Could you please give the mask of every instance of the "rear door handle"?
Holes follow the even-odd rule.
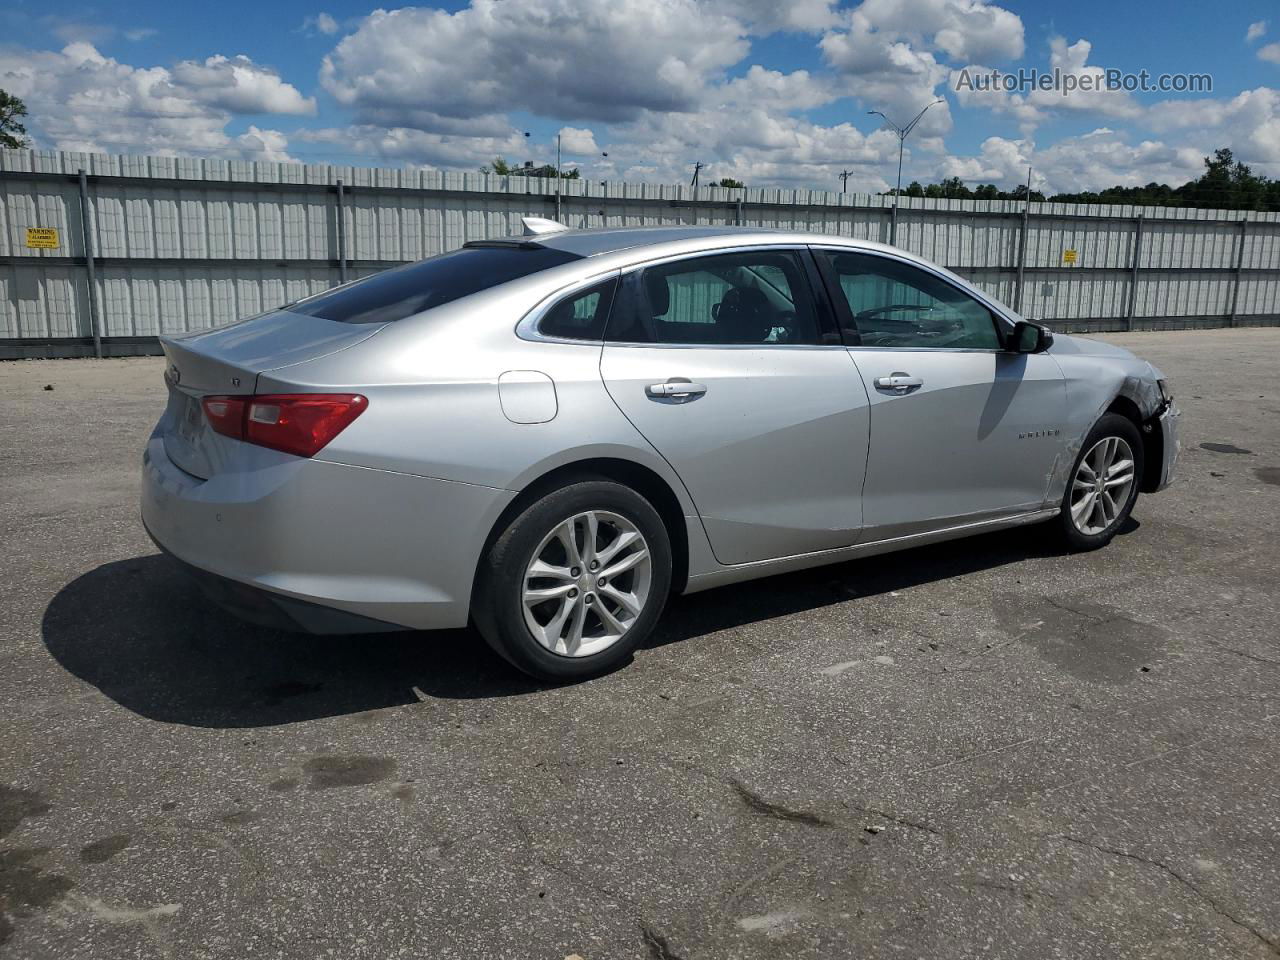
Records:
[[[663,383],[650,384],[644,389],[648,397],[655,398],[690,398],[703,395],[708,391],[705,385],[678,378],[673,378]]]
[[[892,391],[899,394],[904,394],[923,385],[924,379],[896,371],[893,375],[878,378],[873,382],[877,389]]]

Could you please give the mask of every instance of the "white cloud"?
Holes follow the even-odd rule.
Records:
[[[315,98],[306,98],[292,85],[284,82],[275,71],[259,65],[242,55],[231,58],[215,54],[201,63],[190,61],[179,62],[172,69],[173,85],[183,89],[194,100],[235,113],[263,113],[308,115],[316,113]]]
[[[835,0],[729,0],[717,0],[716,5],[725,13],[744,22],[753,34],[766,35],[779,31],[800,32],[816,32],[835,25],[838,15],[832,10]]]
[[[1229,146],[1238,158],[1270,176],[1280,175],[1280,91],[1267,86],[1240,92],[1230,99],[1211,99],[1207,98],[1164,101],[1151,107],[1145,119],[1151,129],[1158,132],[1176,131],[1202,145],[1204,154],[1212,147]]]
[[[326,35],[335,35],[339,29],[339,25],[336,19],[325,11],[315,15],[306,17],[303,22],[303,31],[314,32]]]
[[[597,155],[601,153],[601,149],[597,144],[592,130],[567,126],[560,129],[560,133],[562,144],[562,152],[567,155]]]
[[[1250,23],[1246,33],[1246,42],[1251,43],[1266,34],[1268,26],[1267,20]]]
[[[1026,181],[1028,165],[1033,167],[1033,187],[1047,194],[1101,189],[1115,185],[1141,186],[1153,181],[1178,185],[1199,175],[1203,171],[1202,152],[1196,148],[1176,146],[1153,140],[1144,140],[1134,146],[1121,134],[1107,128],[1100,128],[1084,135],[1065,138],[1043,149],[1037,149],[1033,141],[992,137],[983,142],[978,156],[946,158],[939,166],[940,176],[958,176],[970,184],[992,182],[1008,190]]]
[[[1228,98],[1189,97],[1146,106],[1121,91],[955,91],[960,64],[974,73],[1006,68],[1025,56],[1025,30],[1017,13],[985,0],[867,0],[842,9],[834,0],[472,0],[460,11],[413,6],[346,21],[320,11],[302,20],[301,32],[334,38],[319,71],[321,83],[348,115],[323,128],[281,132],[255,115],[313,116],[318,104],[274,70],[242,56],[215,55],[165,66],[134,66],[103,55],[89,38],[145,39],[150,29],[123,30],[48,18],[45,25],[74,39],[61,52],[0,49],[0,85],[28,101],[36,143],[70,149],[286,160],[291,147],[316,160],[474,170],[499,155],[514,163],[551,161],[556,135],[527,140],[513,118],[533,113],[562,135],[565,165],[588,176],[688,182],[693,160],[704,162],[703,183],[731,176],[752,185],[839,187],[838,172],[850,170],[849,190],[887,190],[896,169],[898,138],[864,113],[879,108],[901,124],[950,86],[953,94],[928,112],[909,140],[904,182],[949,176],[1011,188],[1024,181],[1028,163],[1036,167],[1036,187],[1061,192],[1159,180],[1177,184],[1200,174],[1202,157],[1221,145],[1269,176],[1280,174],[1280,91],[1264,86]],[[949,155],[946,142],[957,103],[981,124],[986,110],[1014,119],[1022,135],[989,137],[973,155]],[[807,69],[784,71],[750,56],[752,38],[779,32],[807,33],[820,61]],[[1054,38],[1036,54],[1040,66],[1094,79],[1102,74],[1088,41]],[[1050,143],[1035,133],[1049,121],[1066,116],[1096,129]],[[1260,57],[1280,62],[1280,44],[1266,44],[1262,20],[1245,35]],[[854,121],[825,126],[804,114],[848,97],[840,112]],[[256,119],[254,126],[230,126],[237,115]]]
[[[203,155],[285,159],[285,135],[252,127],[248,133],[233,139],[225,130],[235,112],[306,112],[315,106],[274,73],[243,58],[210,57],[204,64],[182,63],[171,70],[163,67],[135,67],[104,56],[91,43],[75,42],[58,51],[0,50],[0,73],[5,89],[26,101],[31,114],[29,126],[40,144],[62,149],[105,152]]]
[[[1029,135],[1045,118],[1044,112],[1026,100],[1025,96],[1007,91],[993,80],[985,84],[983,78],[993,77],[996,72],[991,67],[975,64],[970,64],[951,73],[949,85],[959,104],[967,108],[981,107],[997,113],[1009,114],[1015,118],[1024,134]]]
[[[150,38],[157,35],[159,31],[154,28],[132,28],[123,31],[123,36],[131,42],[139,42]]]
[[[868,0],[845,14],[839,28],[827,32],[819,43],[826,63],[849,78],[848,91],[864,102],[890,107],[899,113],[913,113],[936,93],[936,87],[947,77],[948,69],[936,55],[964,60],[1021,58],[1024,51],[1024,29],[1020,18],[1009,11],[977,0]],[[950,120],[942,114],[929,118],[935,132],[944,132]]]
[[[477,0],[456,14],[425,7],[373,12],[322,61],[322,85],[342,104],[355,110],[357,121],[432,129],[422,106],[428,103],[431,115],[452,118],[487,116],[521,108],[540,115],[611,121],[633,118],[644,110],[680,111],[695,108],[705,87],[747,54],[746,27],[734,18],[691,0],[614,0],[606,4],[585,0]]]
[[[766,107],[774,111],[787,111],[813,109],[837,98],[835,86],[828,78],[818,78],[803,70],[786,73],[768,69],[757,64],[751,66],[745,75],[731,79],[718,94],[725,100],[755,106]]]
[[[1119,89],[1113,91],[1103,87],[1105,68],[1087,63],[1092,47],[1091,42],[1081,38],[1069,46],[1064,37],[1056,36],[1050,39],[1049,69],[1074,76],[1083,83],[1086,77],[1089,87],[1066,91],[1036,89],[1026,96],[1027,103],[1043,109],[1091,112],[1112,117],[1136,117],[1142,109],[1128,93]]]
[[[625,174],[676,182],[688,180],[692,161],[705,162],[704,182],[714,182],[726,176],[754,185],[777,184],[793,185],[820,184],[831,187],[839,170],[852,169],[849,190],[879,190],[887,188],[884,176],[896,159],[897,138],[886,130],[865,134],[849,123],[821,126],[787,112],[795,107],[824,101],[831,95],[805,71],[784,74],[759,68],[741,78],[708,91],[701,109],[683,114],[648,112],[634,121],[612,127],[611,161]]]
[[[328,152],[336,162],[355,163],[362,158],[373,161],[451,169],[475,170],[498,155],[510,159],[523,157],[527,149],[523,135],[511,128],[505,136],[457,136],[401,127],[389,128],[373,125],[356,125],[351,127],[302,130],[293,134],[293,141],[316,144],[339,149]]]
[[[886,43],[877,35],[866,32],[850,31],[846,33],[828,33],[820,43],[826,62],[846,75],[841,89],[868,107],[880,108],[897,123],[906,124],[924,104],[936,98],[938,85],[947,77],[947,71],[930,52],[917,50],[904,40]],[[929,112],[921,130],[922,135],[944,134],[950,127],[949,109],[941,104]]]
[[[855,31],[861,24],[873,32],[911,41],[917,45],[930,44],[954,59],[1016,60],[1022,57],[1024,50],[1024,29],[1020,17],[1012,12],[981,0],[866,0],[850,15]]]
[[[984,108],[1014,116],[1025,136],[1055,113],[1062,112],[1090,113],[1107,117],[1135,119],[1144,111],[1131,95],[1121,89],[1105,89],[1105,68],[1087,62],[1092,49],[1091,43],[1083,38],[1070,45],[1062,36],[1050,38],[1050,57],[1042,75],[1053,75],[1054,71],[1076,78],[1076,89],[1035,89],[1025,92],[1012,92],[996,81],[983,83],[994,71],[988,66],[973,64],[951,72],[949,84],[961,106]]]
[[[950,72],[945,59],[1019,59],[1025,50],[1023,21],[1014,13],[980,0],[866,0],[861,5],[845,13],[838,28],[826,32],[819,43],[826,63],[846,78],[841,90],[865,104],[882,110],[898,123],[905,123],[938,94],[938,88]],[[927,114],[920,127],[922,137],[939,137],[952,127],[949,107],[941,104]]]
[[[275,130],[262,130],[251,124],[248,131],[234,139],[234,151],[245,159],[279,162],[287,162],[293,160],[287,151],[288,140],[284,134]]]
[[[110,40],[116,33],[116,28],[108,25],[60,18],[53,16],[46,16],[44,22],[54,36],[66,44],[81,42],[97,44]]]

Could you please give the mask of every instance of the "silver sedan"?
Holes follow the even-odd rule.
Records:
[[[164,340],[169,400],[144,455],[142,515],[151,536],[225,605],[251,619],[316,633],[476,627],[500,654],[527,673],[558,681],[598,674],[624,662],[653,629],[670,595],[1018,525],[1043,522],[1073,551],[1101,547],[1124,525],[1138,494],[1167,486],[1178,450],[1176,409],[1161,372],[1126,351],[1097,341],[1051,334],[947,270],[885,245],[842,237],[721,227],[573,230],[530,219],[523,236],[469,243],[458,251],[377,274],[231,326]]]

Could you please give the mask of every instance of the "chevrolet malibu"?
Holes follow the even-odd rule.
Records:
[[[1097,341],[1052,334],[948,271],[890,246],[842,237],[719,227],[574,230],[530,217],[523,236],[470,242],[460,250],[375,275],[223,328],[163,340],[169,401],[143,456],[142,517],[156,543],[195,574],[213,597],[245,618],[319,634],[461,627],[472,621],[497,652],[526,673],[557,681],[592,676],[622,664],[653,630],[669,595],[1025,524],[1042,524],[1073,551],[1103,547],[1126,521],[1138,495],[1169,484],[1178,450],[1176,409],[1161,372],[1124,350]]]

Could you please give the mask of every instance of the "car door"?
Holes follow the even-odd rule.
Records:
[[[860,500],[867,454],[868,396],[834,328],[811,257],[805,248],[740,248],[734,251],[661,261],[625,273],[608,324],[601,361],[602,378],[618,407],[679,475],[696,506],[717,559],[724,564],[738,564],[847,546],[856,542],[862,522]]]
[[[851,353],[870,398],[870,447],[863,495],[864,541],[880,540],[1042,508],[1050,475],[1064,448],[1065,383],[1056,361],[1048,355],[1004,352],[1002,323],[987,305],[941,274],[887,254],[830,249],[818,251],[820,267],[833,296]]]

